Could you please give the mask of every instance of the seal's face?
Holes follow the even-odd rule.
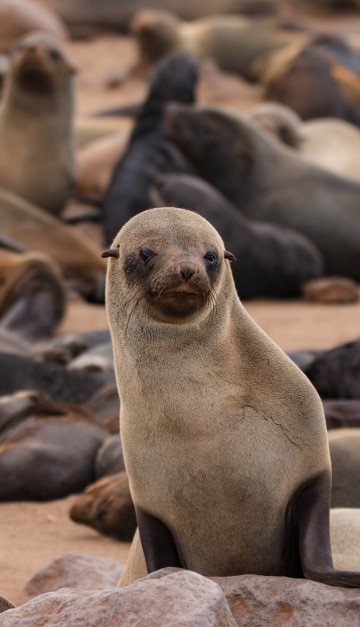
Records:
[[[121,319],[130,319],[135,311],[158,322],[173,323],[187,322],[201,314],[205,315],[216,309],[217,293],[226,267],[225,259],[234,260],[234,255],[224,250],[223,241],[213,227],[205,220],[194,212],[176,208],[163,207],[142,212],[126,223],[114,240],[113,247],[103,253],[103,257],[114,257],[108,268],[107,291],[109,299],[116,301],[122,310]]]
[[[140,298],[145,300],[148,311],[154,318],[163,320],[182,319],[191,317],[203,308],[215,303],[216,299],[214,288],[221,264],[218,251],[213,247],[200,254],[172,245],[167,245],[155,240],[145,242],[138,250],[128,254],[125,258],[123,267],[125,279],[129,286]]]
[[[42,34],[36,34],[23,38],[14,48],[11,55],[11,72],[18,86],[23,92],[30,93],[35,96],[47,96],[52,92],[61,88],[68,83],[70,76],[74,73],[74,69],[62,50],[56,42]]]

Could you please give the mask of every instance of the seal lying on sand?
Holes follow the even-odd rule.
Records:
[[[275,223],[298,230],[316,244],[325,259],[325,273],[344,275],[360,281],[360,218],[359,207],[360,181],[333,173],[306,162],[292,150],[282,145],[245,117],[217,108],[173,104],[166,109],[166,124],[169,135],[193,162],[200,175],[211,183],[238,206],[243,213],[252,219]]]
[[[23,38],[12,50],[10,68],[5,80],[0,111],[0,187],[13,192],[54,214],[59,214],[74,188],[76,174],[73,132],[74,67],[57,40],[48,35],[35,33]]]
[[[208,576],[224,576],[248,573],[304,577],[335,585],[360,586],[360,573],[333,570],[329,534],[329,511],[331,468],[325,420],[320,398],[305,376],[252,320],[238,299],[229,263],[233,258],[215,229],[198,214],[177,208],[156,208],[137,215],[124,226],[105,255],[110,257],[106,285],[107,309],[112,337],[121,410],[120,419],[124,457],[148,572],[168,566],[181,566]]]
[[[273,224],[262,223],[249,220],[218,191],[202,179],[190,175],[168,174],[158,178],[153,183],[150,194],[156,206],[162,205],[177,206],[194,210],[207,220],[216,228],[230,250],[235,254],[237,262],[233,267],[234,279],[240,298],[252,298],[262,296],[285,297],[299,295],[302,283],[309,278],[322,275],[323,269],[323,261],[319,252],[313,244],[299,233]]]

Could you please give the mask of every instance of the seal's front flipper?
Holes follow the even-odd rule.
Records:
[[[360,572],[354,571],[343,571],[334,569],[332,560],[330,540],[329,517],[331,482],[331,472],[324,472],[306,485],[296,498],[293,507],[293,519],[295,530],[298,536],[300,558],[303,572],[305,578],[313,580],[330,585],[346,587],[360,587]]]
[[[181,563],[173,537],[167,526],[157,518],[146,512],[140,508],[136,506],[136,514],[139,530],[141,542],[143,549],[148,572],[150,573],[165,567],[184,567]]]

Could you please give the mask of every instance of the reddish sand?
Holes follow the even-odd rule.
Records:
[[[0,594],[7,596],[17,605],[28,599],[23,587],[37,570],[68,551],[75,551],[96,556],[110,557],[124,563],[129,546],[99,535],[93,530],[75,524],[68,518],[68,512],[73,497],[46,503],[0,503],[1,552],[0,557]],[[261,300],[245,304],[248,311],[269,335],[286,350],[327,348],[340,343],[360,336],[360,304],[351,305],[321,306],[298,301],[278,302]],[[131,66],[135,57],[134,47],[130,39],[111,36],[100,38],[96,41],[70,43],[70,48],[79,69],[79,94],[77,108],[78,114],[88,114],[104,108],[140,101],[146,90],[143,78],[133,78],[114,89],[106,89],[105,83],[110,74],[119,70],[124,71]],[[259,99],[260,89],[255,86],[246,86],[240,79],[217,75],[216,71],[209,65],[203,74],[199,94],[201,101],[223,102],[235,104],[243,110]],[[62,334],[100,328],[104,328],[107,324],[104,307],[87,305],[77,301],[71,303],[65,320],[60,330]]]

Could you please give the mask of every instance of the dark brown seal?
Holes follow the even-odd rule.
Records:
[[[237,296],[229,262],[232,258],[215,229],[197,213],[175,208],[157,208],[138,214],[123,227],[106,254],[110,257],[106,287],[107,309],[113,342],[118,387],[121,404],[120,423],[124,457],[148,572],[167,566],[184,567],[209,577],[248,573],[299,576],[335,585],[360,586],[360,573],[333,570],[329,533],[329,512],[331,469],[325,420],[320,399],[305,376],[250,318]]]

